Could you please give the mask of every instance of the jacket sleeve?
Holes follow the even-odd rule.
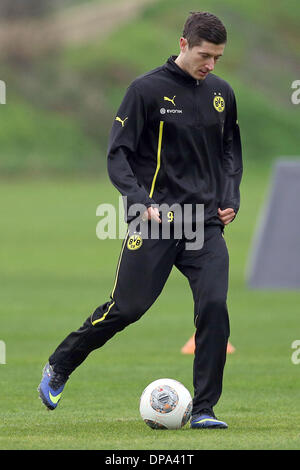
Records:
[[[242,156],[242,150],[239,126],[238,124],[236,102],[233,91],[232,90],[229,98],[228,109],[224,124],[223,143],[223,160],[224,182],[222,194],[221,207],[222,210],[229,208],[233,208],[236,214],[238,212],[240,205],[240,193],[239,189],[241,181],[243,169]]]
[[[110,133],[108,149],[108,160],[107,164],[109,176],[113,184],[123,196],[127,197],[127,206],[129,209],[131,205],[138,203],[148,207],[155,202],[149,196],[147,191],[138,181],[130,165],[130,157],[138,158],[137,151],[140,137],[144,127],[146,119],[146,112],[143,99],[136,86],[132,84],[127,90],[116,116]],[[125,218],[129,219],[125,213]]]

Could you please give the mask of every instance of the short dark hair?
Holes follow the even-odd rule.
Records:
[[[208,12],[191,12],[185,23],[183,33],[183,37],[188,40],[189,49],[197,45],[200,45],[203,40],[216,44],[225,44],[227,41],[227,33],[225,27],[219,18],[212,14]]]

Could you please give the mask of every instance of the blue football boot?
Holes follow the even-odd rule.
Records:
[[[194,415],[191,419],[190,426],[193,429],[214,429],[218,428],[220,429],[224,429],[228,428],[228,425],[224,422],[217,419],[213,412],[210,410],[202,410],[198,415]]]
[[[68,379],[68,376],[56,373],[51,365],[48,362],[43,369],[42,380],[38,387],[38,391],[41,399],[45,406],[50,410],[54,410],[57,406],[61,398],[62,392],[66,383]]]

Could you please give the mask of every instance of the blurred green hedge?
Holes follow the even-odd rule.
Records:
[[[62,47],[27,62],[16,63],[8,59],[3,63],[1,79],[5,80],[7,85],[7,104],[0,106],[1,123],[0,130],[0,171],[2,175],[12,174],[73,173],[101,174],[106,168],[106,150],[108,136],[114,115],[128,85],[136,76],[160,65],[172,54],[178,53],[182,26],[189,12],[199,10],[199,1],[160,0],[147,7],[140,17],[126,24],[104,39],[95,40],[81,45]],[[300,4],[293,0],[285,2],[228,0],[224,3],[216,0],[202,0],[200,9],[211,11],[222,19],[228,30],[228,42],[224,56],[215,71],[232,85],[237,97],[245,160],[256,165],[269,165],[273,158],[299,154],[300,123],[298,118],[299,108],[291,103],[291,82],[298,78],[297,74],[299,34]]]

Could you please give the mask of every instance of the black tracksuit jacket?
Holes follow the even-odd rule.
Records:
[[[211,73],[203,80],[197,80],[180,68],[175,62],[176,56],[171,56],[165,64],[135,79],[129,87],[118,111],[110,135],[108,150],[108,171],[111,181],[123,196],[127,196],[127,205],[140,203],[148,207],[152,204],[204,204],[205,225],[222,224],[217,215],[218,207],[222,209],[232,207],[237,213],[240,203],[239,189],[242,173],[242,152],[234,92],[227,82]],[[131,220],[125,213],[126,221]]]

